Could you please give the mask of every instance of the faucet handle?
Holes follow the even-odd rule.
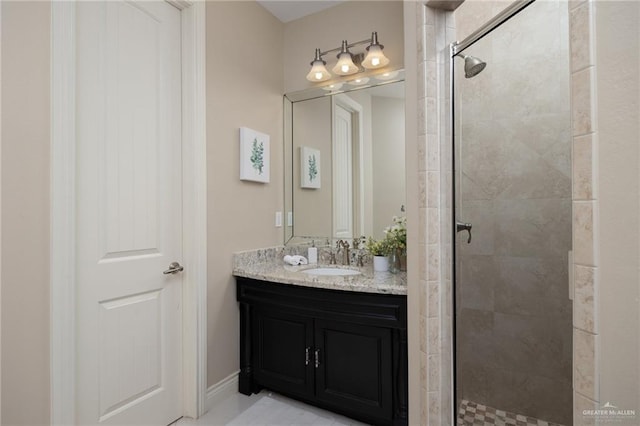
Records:
[[[330,255],[329,264],[331,265],[335,265],[336,263],[336,258],[335,253],[331,248],[330,251]]]

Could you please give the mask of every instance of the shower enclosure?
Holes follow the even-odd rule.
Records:
[[[572,425],[572,313],[568,287],[569,259],[571,247],[571,162],[568,17],[566,2],[549,0],[519,2],[465,40],[451,45],[452,98],[454,161],[454,236],[455,387],[458,424],[473,424],[473,418],[523,416],[535,425],[535,419],[566,425]]]

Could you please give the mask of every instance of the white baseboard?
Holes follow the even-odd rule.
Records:
[[[209,411],[214,405],[229,396],[238,392],[238,381],[239,371],[236,371],[227,377],[207,389],[205,404],[205,413]]]

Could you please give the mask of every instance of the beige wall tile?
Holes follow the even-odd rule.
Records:
[[[593,116],[594,112],[592,83],[593,79],[593,67],[590,67],[572,74],[571,85],[572,124],[573,134],[575,136],[583,135],[594,131],[594,121]]]
[[[573,255],[574,263],[589,266],[595,266],[594,226],[596,222],[595,217],[597,213],[595,210],[595,202],[591,201],[582,202],[573,202]]]
[[[587,2],[570,11],[570,18],[569,22],[570,26],[571,72],[578,71],[594,64],[592,51],[591,24],[591,13],[592,5],[588,2]]]
[[[427,162],[428,162],[427,157],[428,153],[427,152],[427,135],[420,135],[418,138],[418,144],[417,148],[418,152],[418,171],[425,171],[428,169]]]
[[[428,380],[428,371],[429,365],[428,356],[426,353],[422,352],[420,354],[420,376],[421,388],[427,388]]]
[[[426,122],[426,133],[428,134],[437,135],[439,130],[438,121],[438,113],[437,102],[436,98],[431,97],[427,97],[425,100]]]
[[[426,318],[427,326],[427,354],[433,354],[440,353],[440,318]]]
[[[419,271],[419,279],[425,281],[427,280],[428,270],[427,249],[427,245],[423,244],[419,244],[419,254],[418,256],[420,260]]]
[[[421,352],[427,353],[427,342],[428,338],[427,333],[427,318],[421,315],[419,320],[420,340],[420,348]]]
[[[575,265],[573,278],[574,280],[574,301],[573,318],[574,327],[593,333],[597,333],[595,313],[596,300],[597,296],[597,268]]]
[[[578,329],[574,329],[573,336],[574,353],[573,357],[574,361],[573,370],[573,386],[575,391],[593,400],[599,400],[597,381],[598,379],[596,372],[597,368],[597,354],[596,356],[598,336]]]
[[[595,134],[590,134],[573,138],[573,200],[591,200],[596,198],[594,187],[596,182],[594,174],[594,154]]]
[[[440,383],[440,354],[430,354],[428,356],[427,371],[428,377],[426,378],[427,382],[427,391],[438,391]]]
[[[426,89],[425,96],[428,97],[436,98],[438,85],[437,78],[437,63],[433,61],[426,61],[425,64],[425,79]]]
[[[429,425],[441,425],[440,400],[440,396],[439,392],[428,392],[428,411]]]
[[[427,62],[421,60],[418,64],[418,70],[417,68],[418,76],[417,86],[418,88],[417,92],[418,96],[418,99],[424,99],[427,95],[426,74]]]
[[[435,208],[439,207],[440,189],[440,177],[439,172],[432,171],[428,171],[426,174],[426,206]]]
[[[440,311],[439,307],[440,303],[439,282],[435,281],[432,281],[427,283],[427,301],[426,299],[427,307],[427,316],[431,318],[439,317]]]
[[[598,407],[598,403],[591,400],[583,396],[576,392],[574,392],[574,398],[573,403],[574,407],[573,414],[573,419],[574,425],[579,426],[587,426],[596,424],[594,417],[584,413],[588,410],[596,410]]]
[[[427,244],[435,244],[439,243],[440,235],[440,224],[439,209],[435,208],[427,208],[427,222],[426,224],[428,232],[427,233]]]
[[[569,0],[568,3],[569,10],[573,10],[573,9],[582,5],[590,1],[591,0]]]
[[[439,245],[435,244],[431,244],[427,246],[428,264],[428,268],[427,279],[430,281],[436,281],[440,279],[440,249]]]
[[[426,136],[427,140],[427,154],[426,152],[427,158],[426,170],[431,171],[436,171],[440,170],[440,139],[439,135],[430,134]]]
[[[419,312],[421,316],[428,317],[428,309],[427,305],[428,295],[428,284],[426,281],[420,280],[419,305],[420,304],[419,308]]]
[[[427,178],[427,172],[419,172],[418,177],[419,202],[419,207],[423,208],[427,207],[427,185],[428,187]]]
[[[436,40],[436,33],[434,25],[425,25],[424,27],[425,39],[424,58],[426,61],[430,61],[435,62],[437,57]]]
[[[427,240],[427,227],[428,213],[430,209],[425,208],[421,208],[419,211],[419,219],[418,240],[419,244],[426,244]]]

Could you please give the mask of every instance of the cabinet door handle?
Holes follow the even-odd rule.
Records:
[[[309,347],[308,346],[305,350],[305,366],[308,366],[310,362],[310,352],[311,348]]]
[[[316,349],[314,352],[315,362],[315,368],[318,368],[320,364],[319,355],[320,349]]]

